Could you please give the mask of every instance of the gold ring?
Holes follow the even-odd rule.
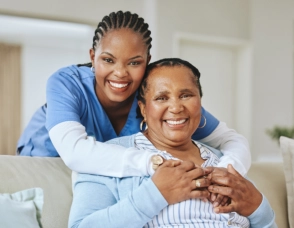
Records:
[[[195,181],[196,189],[198,186],[198,189],[201,185],[200,181],[198,180]]]

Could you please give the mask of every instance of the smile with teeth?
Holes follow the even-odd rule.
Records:
[[[171,125],[177,125],[182,124],[187,121],[187,119],[183,119],[181,120],[176,120],[178,121],[172,120],[166,120],[167,123]]]
[[[117,83],[109,81],[109,82],[112,87],[119,88],[123,88],[128,86],[128,83]]]

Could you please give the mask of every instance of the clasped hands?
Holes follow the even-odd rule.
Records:
[[[168,203],[173,204],[193,198],[206,201],[208,200],[213,204],[215,213],[221,213],[236,212],[244,216],[248,216],[254,212],[262,202],[262,194],[257,190],[253,184],[241,175],[229,164],[227,168],[211,167],[202,168],[194,165],[194,163],[187,161],[167,160],[160,166],[158,168],[152,177],[152,180]]]

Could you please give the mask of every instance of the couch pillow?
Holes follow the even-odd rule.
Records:
[[[38,228],[42,227],[40,219],[41,219],[41,215],[43,204],[43,190],[40,188],[31,188],[33,189],[28,189],[14,193],[10,194],[8,193],[0,194],[0,215],[1,227],[10,228],[20,227],[25,228]]]
[[[290,228],[294,228],[294,139],[286,138],[288,137],[281,136],[280,139],[280,146],[283,158],[283,162],[284,168],[285,177],[287,193],[288,214],[288,216]]]

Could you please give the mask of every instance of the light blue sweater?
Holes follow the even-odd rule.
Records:
[[[168,204],[155,185],[149,176],[143,177],[135,177],[119,178],[85,174],[79,174],[74,190],[74,197],[69,220],[69,227],[91,228],[92,227],[105,227],[109,228],[122,227],[135,228],[142,227],[148,223],[152,218],[160,213]],[[270,228],[277,227],[274,221],[275,217],[274,213],[269,204],[268,200],[263,195],[263,201],[257,210],[252,214],[248,218],[250,222],[251,228]],[[107,143],[112,143],[122,145],[126,147],[130,147],[134,146],[134,135],[111,140]],[[220,157],[222,155],[214,149],[213,149]]]

